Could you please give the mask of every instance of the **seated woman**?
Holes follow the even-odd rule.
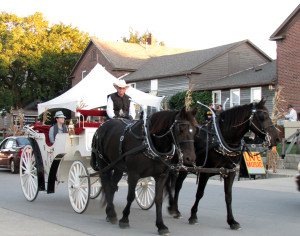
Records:
[[[55,140],[57,133],[67,133],[67,127],[64,123],[66,117],[64,115],[62,111],[57,111],[55,115],[56,120],[56,124],[50,128],[49,133],[49,135],[50,143],[53,144]]]

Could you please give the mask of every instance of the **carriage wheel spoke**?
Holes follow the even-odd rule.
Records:
[[[75,161],[71,166],[69,173],[68,185],[69,193],[69,198],[72,206],[75,212],[80,213],[84,212],[87,207],[89,201],[90,187],[90,181],[89,177],[82,177],[88,175],[88,171],[86,167],[82,161]]]

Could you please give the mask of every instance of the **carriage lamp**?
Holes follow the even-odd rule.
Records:
[[[68,126],[68,133],[70,137],[71,141],[71,145],[73,145],[74,130],[74,126],[72,120],[70,120],[70,122]]]

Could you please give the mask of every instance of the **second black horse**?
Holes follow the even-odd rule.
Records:
[[[197,158],[196,160],[197,166],[210,169],[223,168],[230,170],[228,174],[224,175],[224,183],[225,199],[227,210],[227,221],[231,229],[241,229],[240,224],[234,218],[232,211],[232,188],[234,180],[236,174],[235,169],[241,161],[242,153],[242,146],[241,142],[245,134],[250,130],[267,142],[269,147],[276,146],[279,142],[279,135],[269,116],[269,112],[265,106],[265,102],[263,99],[258,103],[253,103],[235,107],[225,111],[220,114],[217,120],[217,127],[220,137],[216,137],[216,132],[211,132],[211,129],[206,127],[202,128],[195,138],[195,145]],[[172,185],[175,189],[174,194],[169,187],[169,205],[168,209],[170,214],[177,218],[181,218],[181,214],[178,208],[178,203],[179,193],[183,182],[187,175],[187,172],[180,172]],[[205,188],[209,178],[217,173],[200,173],[195,202],[191,210],[191,215],[188,223],[193,224],[197,223],[197,214],[199,201],[203,197]],[[218,141],[221,139],[222,144]],[[174,180],[174,178],[169,178]]]

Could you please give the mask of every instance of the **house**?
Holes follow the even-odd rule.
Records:
[[[96,63],[100,63],[108,71],[116,77],[125,76],[123,78],[134,87],[144,92],[148,92],[155,95],[168,97],[173,95],[178,92],[190,89],[195,90],[210,90],[207,86],[212,85],[219,80],[252,68],[257,68],[273,61],[263,52],[250,41],[245,40],[204,50],[198,50],[180,49],[164,47],[153,45],[143,45],[126,43],[102,41],[92,38],[72,71],[71,76],[73,80],[73,86],[79,82],[94,67]],[[231,106],[246,103],[251,101],[251,90],[255,94],[265,94],[268,90],[269,85],[274,85],[276,75],[267,79],[271,84],[263,84],[255,83],[256,89],[245,86],[249,81],[244,81],[243,88],[241,91],[236,88],[230,92],[224,92],[223,96],[219,93],[220,88],[213,87],[214,100],[216,104],[230,96],[235,97],[233,102],[230,102]],[[268,69],[263,69],[259,74],[265,73]],[[245,92],[246,87],[249,92]],[[260,86],[266,86],[258,88]]]
[[[287,111],[287,104],[292,104],[298,113],[300,110],[300,4],[296,8],[270,37],[270,40],[276,41],[277,49],[277,69],[278,85],[283,87],[281,94],[283,99],[287,102],[282,108]]]
[[[230,106],[238,105],[250,102],[250,91],[248,95],[243,89],[241,94],[235,85],[236,90],[232,90],[232,93],[228,92],[224,92],[224,96],[221,96],[220,91],[221,87],[215,86],[215,83],[221,79],[242,72],[251,68],[257,68],[262,65],[272,62],[272,59],[264,53],[249,40],[245,40],[239,42],[208,49],[188,52],[167,56],[154,57],[149,59],[136,71],[123,78],[129,83],[135,83],[137,89],[154,93],[160,96],[171,96],[177,92],[189,89],[196,90],[217,90],[214,93],[214,100],[215,104],[219,103],[227,97],[236,97]],[[274,82],[276,72],[273,65],[273,73],[267,72],[271,77],[265,79],[263,84],[258,79],[254,85],[259,86],[264,85],[267,87]],[[248,77],[249,82],[242,77],[243,86],[254,79]],[[228,89],[231,85],[222,84],[223,88]],[[264,73],[267,69],[263,69],[260,74]],[[260,89],[261,92],[265,92],[265,89]],[[225,82],[230,80],[223,79],[222,81]]]
[[[88,44],[73,69],[70,75],[72,79],[72,87],[76,84],[88,74],[92,69],[98,63],[105,67],[107,71],[113,75],[118,78],[123,75],[137,71],[149,58],[156,57],[166,55],[171,55],[185,52],[192,51],[191,49],[182,49],[166,47],[155,45],[152,44],[152,40],[150,37],[148,41],[149,43],[145,45],[132,43],[116,42],[111,42],[99,40],[95,38],[91,38]]]
[[[216,80],[212,83],[204,84],[198,89],[201,91],[207,90],[212,91],[213,101],[214,104],[224,104],[229,97],[229,100],[223,108],[226,109],[233,106],[243,104],[259,101],[263,96],[266,100],[265,104],[270,113],[274,112],[273,111],[273,98],[275,94],[275,88],[277,83],[276,66],[276,60],[244,70]]]

